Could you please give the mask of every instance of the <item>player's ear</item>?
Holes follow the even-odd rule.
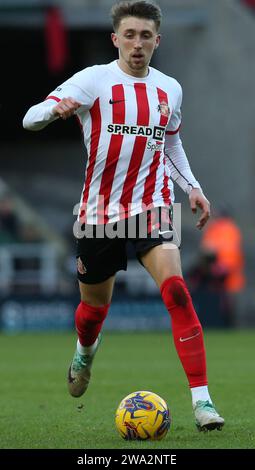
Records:
[[[159,46],[161,38],[161,36],[159,33],[156,38],[155,50],[156,49],[159,47]]]
[[[111,33],[111,39],[113,43],[113,45],[117,48],[119,48],[118,39],[117,35],[115,34],[117,33]]]

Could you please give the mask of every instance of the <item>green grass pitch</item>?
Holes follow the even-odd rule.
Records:
[[[9,336],[0,335],[1,379],[0,441],[1,449],[134,449],[246,449],[255,447],[255,377],[254,355],[255,331],[239,331],[205,332],[210,392],[218,410],[224,416],[226,423],[222,431],[214,431],[210,433],[198,433],[194,424],[190,394],[183,371],[176,354],[170,334],[166,332],[158,333],[105,333],[93,367],[92,379],[87,393],[79,399],[74,399],[68,395],[66,384],[67,369],[73,354],[75,345],[75,334],[24,334]],[[172,417],[171,429],[163,441],[126,442],[116,433],[114,421],[115,411],[120,401],[128,394],[138,390],[150,390],[162,396],[168,403]]]

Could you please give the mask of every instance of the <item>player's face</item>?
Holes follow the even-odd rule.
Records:
[[[142,19],[130,16],[122,19],[116,33],[112,33],[112,40],[115,47],[119,49],[119,66],[124,72],[137,77],[143,77],[147,75],[148,71],[148,66],[154,51],[158,47],[160,40],[160,36],[157,32],[154,20]]]

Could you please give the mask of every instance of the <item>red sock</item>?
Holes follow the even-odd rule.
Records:
[[[172,276],[164,281],[160,289],[163,300],[168,310],[172,320],[172,329],[175,346],[188,380],[190,387],[195,387],[207,385],[206,366],[206,360],[202,328],[192,303],[192,300],[183,278],[179,276]]]
[[[89,346],[93,344],[98,336],[98,335],[101,330],[104,321],[107,315],[110,304],[104,306],[96,307],[87,304],[81,301],[75,313],[75,322],[76,328],[78,335],[80,344],[83,346]]]

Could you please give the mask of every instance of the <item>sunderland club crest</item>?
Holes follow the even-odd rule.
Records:
[[[158,106],[158,111],[159,111],[161,115],[168,117],[169,117],[170,113],[170,109],[167,103],[168,102],[162,101]]]

